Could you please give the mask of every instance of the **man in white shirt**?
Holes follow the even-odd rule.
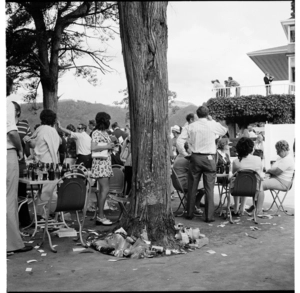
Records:
[[[91,137],[86,133],[87,127],[87,126],[83,124],[78,124],[80,125],[76,128],[78,132],[73,132],[65,128],[61,127],[60,123],[58,121],[58,125],[61,130],[66,133],[70,134],[70,137],[75,139],[76,143],[76,149],[77,159],[76,164],[84,163],[82,164],[87,168],[91,168],[92,163],[91,152]]]
[[[15,108],[12,102],[7,101],[6,109],[7,109],[6,117],[7,123],[6,134],[7,132],[7,158],[6,199],[7,231],[7,252],[12,252],[16,253],[20,252],[24,252],[32,250],[33,246],[25,246],[20,234],[19,228],[18,207],[18,202],[17,198],[18,194],[19,168],[18,158],[20,161],[23,157],[23,151],[20,138],[17,127],[15,121]],[[12,81],[8,76],[7,81],[7,95],[10,95],[13,85]]]
[[[199,119],[185,127],[183,129],[177,140],[177,146],[180,152],[186,156],[190,155],[185,151],[184,146],[185,141],[189,141],[189,146],[192,153],[190,157],[188,184],[187,213],[187,219],[192,219],[195,205],[195,200],[199,182],[203,173],[203,180],[205,191],[205,222],[214,222],[214,188],[216,172],[216,161],[215,163],[216,148],[215,139],[216,135],[222,136],[225,135],[228,129],[212,119],[209,115],[209,111],[207,107],[201,105],[197,110],[197,115]]]

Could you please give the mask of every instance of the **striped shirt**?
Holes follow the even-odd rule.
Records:
[[[19,135],[21,140],[22,146],[24,152],[25,154],[25,144],[23,140],[24,137],[27,136],[31,137],[32,133],[31,131],[27,120],[19,120],[16,125],[17,126]],[[20,162],[20,163],[24,161],[25,163],[25,159],[23,156],[23,158]]]
[[[177,140],[177,147],[180,153],[186,156],[188,155],[184,148],[185,141],[188,141],[190,150],[194,153],[211,154],[216,154],[216,145],[215,143],[216,135],[222,136],[226,134],[227,128],[223,126],[219,123],[213,120],[209,120],[206,118],[200,118],[196,121],[190,124],[183,128],[181,133]]]

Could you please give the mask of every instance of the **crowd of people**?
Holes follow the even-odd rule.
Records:
[[[110,126],[110,114],[103,112],[98,112],[94,120],[89,120],[88,125],[90,133],[87,133],[87,126],[83,123],[79,123],[77,128],[71,124],[63,127],[57,118],[56,113],[49,109],[42,110],[40,114],[40,124],[36,125],[32,132],[27,120],[20,120],[21,112],[21,106],[16,102],[7,102],[7,252],[25,252],[31,250],[32,246],[25,245],[21,236],[26,236],[18,229],[32,224],[27,204],[23,204],[18,214],[18,197],[26,198],[27,188],[26,184],[19,183],[19,179],[30,162],[34,162],[39,165],[53,164],[57,166],[62,164],[69,165],[80,164],[90,170],[91,177],[100,188],[97,194],[98,210],[95,225],[112,225],[111,221],[105,218],[104,211],[104,206],[109,190],[109,179],[113,174],[112,166],[115,164],[124,166],[124,172],[126,184],[124,188],[124,193],[129,194],[131,187],[132,167],[130,133],[129,124],[122,130],[116,121]],[[50,196],[49,192],[54,190],[45,182],[39,197],[40,203],[49,200]],[[92,156],[93,152],[108,150],[108,155],[106,159],[100,159]],[[7,96],[9,96],[12,89],[12,82],[8,78],[7,85]]]
[[[275,189],[284,191],[289,190],[295,167],[294,158],[290,151],[288,143],[284,140],[278,141],[275,146],[279,158],[267,171],[264,167],[264,137],[262,133],[255,133],[252,125],[242,131],[236,146],[236,156],[238,157],[231,162],[229,151],[230,144],[227,126],[213,120],[208,111],[208,107],[202,106],[197,109],[197,117],[192,113],[186,117],[187,122],[182,128],[177,125],[171,128],[174,135],[172,143],[172,155],[177,155],[172,166],[180,181],[182,186],[186,193],[186,218],[191,220],[194,216],[203,215],[205,222],[214,222],[214,188],[216,182],[224,186],[234,182],[234,174],[241,169],[251,169],[259,174],[257,191],[255,199],[257,203],[257,214],[260,216],[263,212],[264,190]],[[234,197],[233,216],[239,216],[244,214],[245,210],[245,198]],[[199,211],[201,197],[205,198],[204,211]],[[216,178],[216,174],[228,174],[228,176]],[[251,213],[255,207],[251,206],[246,213]],[[193,117],[193,121],[189,123],[188,117]]]
[[[239,98],[241,90],[240,88],[240,84],[231,77],[229,77],[227,78],[229,79],[224,81],[224,85],[220,83],[220,82],[218,79],[210,81],[213,85],[213,91],[215,91],[217,99],[219,97],[229,97],[233,94],[231,94],[231,89],[232,87],[235,91],[234,96]]]
[[[25,252],[31,250],[32,246],[25,246],[20,234],[19,225],[24,227],[29,225],[31,221],[27,204],[23,205],[18,215],[18,196],[26,197],[26,184],[19,183],[19,178],[30,160],[44,164],[81,164],[90,170],[91,176],[99,187],[97,195],[98,212],[95,224],[108,226],[113,223],[105,217],[104,206],[109,190],[109,180],[113,175],[112,164],[124,165],[125,181],[124,193],[129,194],[131,189],[132,169],[130,128],[128,124],[123,131],[116,121],[110,126],[111,116],[105,112],[98,112],[94,119],[88,121],[88,127],[83,123],[79,123],[77,127],[71,124],[63,127],[57,118],[56,113],[49,109],[42,110],[40,114],[40,124],[36,125],[32,132],[27,120],[20,120],[21,108],[17,102],[7,102],[7,252]],[[262,161],[264,157],[263,135],[259,133],[251,135],[253,131],[252,127],[247,128],[247,133],[241,135],[236,146],[237,157],[232,163],[229,156],[230,143],[227,126],[223,123],[214,121],[210,115],[207,107],[201,105],[195,113],[187,114],[186,123],[181,127],[177,125],[171,128],[174,137],[170,144],[170,157],[173,163],[173,167],[187,195],[186,200],[186,218],[191,219],[195,216],[203,216],[205,222],[209,223],[215,221],[214,189],[217,173],[227,173],[228,177],[218,178],[217,183],[227,186],[233,173],[241,169],[251,169],[258,172],[262,181],[256,197],[258,213],[263,213],[264,191],[270,189],[287,190],[290,186],[294,170],[294,159],[290,152],[288,143],[283,140],[278,141],[275,145],[279,159],[263,174]],[[245,200],[235,197],[233,216],[242,215],[245,210]],[[40,196],[41,200],[49,200],[49,188],[45,183]],[[108,155],[105,159],[93,157],[93,153],[108,150]],[[7,96],[10,92],[12,84],[8,81]],[[257,141],[252,142],[255,136]],[[199,208],[204,207],[204,212]],[[254,208],[250,207],[249,212]]]

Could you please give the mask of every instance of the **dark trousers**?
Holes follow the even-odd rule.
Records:
[[[209,160],[208,155],[193,154],[191,156],[189,168],[188,179],[188,186],[187,209],[187,217],[192,217],[194,212],[196,196],[198,185],[203,173],[203,181],[205,192],[205,212],[204,214],[205,220],[214,220],[214,189],[216,173],[216,167],[215,156],[211,154],[211,160]]]
[[[26,203],[22,205],[19,212],[19,221],[21,226],[24,227],[25,227],[31,224],[31,220],[27,203]],[[26,197],[27,189],[27,185],[23,183],[19,183],[18,188],[18,197],[22,197],[20,198]],[[26,164],[24,163],[25,164],[20,163],[19,166],[19,174],[20,178],[23,177],[23,170],[26,169]]]
[[[125,166],[124,173],[124,179],[126,184],[124,185],[128,184],[127,185],[126,192],[125,191],[125,186],[124,187],[124,191],[125,195],[128,195],[131,189],[132,179],[132,166]]]
[[[82,164],[88,169],[90,169],[92,165],[92,159],[91,154],[87,155],[83,155],[79,154],[78,153],[77,158],[76,164],[84,163]]]

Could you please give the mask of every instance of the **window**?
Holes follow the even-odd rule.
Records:
[[[295,25],[291,25],[293,26],[290,26],[289,33],[290,31],[289,41],[292,43],[296,42],[295,41]]]

